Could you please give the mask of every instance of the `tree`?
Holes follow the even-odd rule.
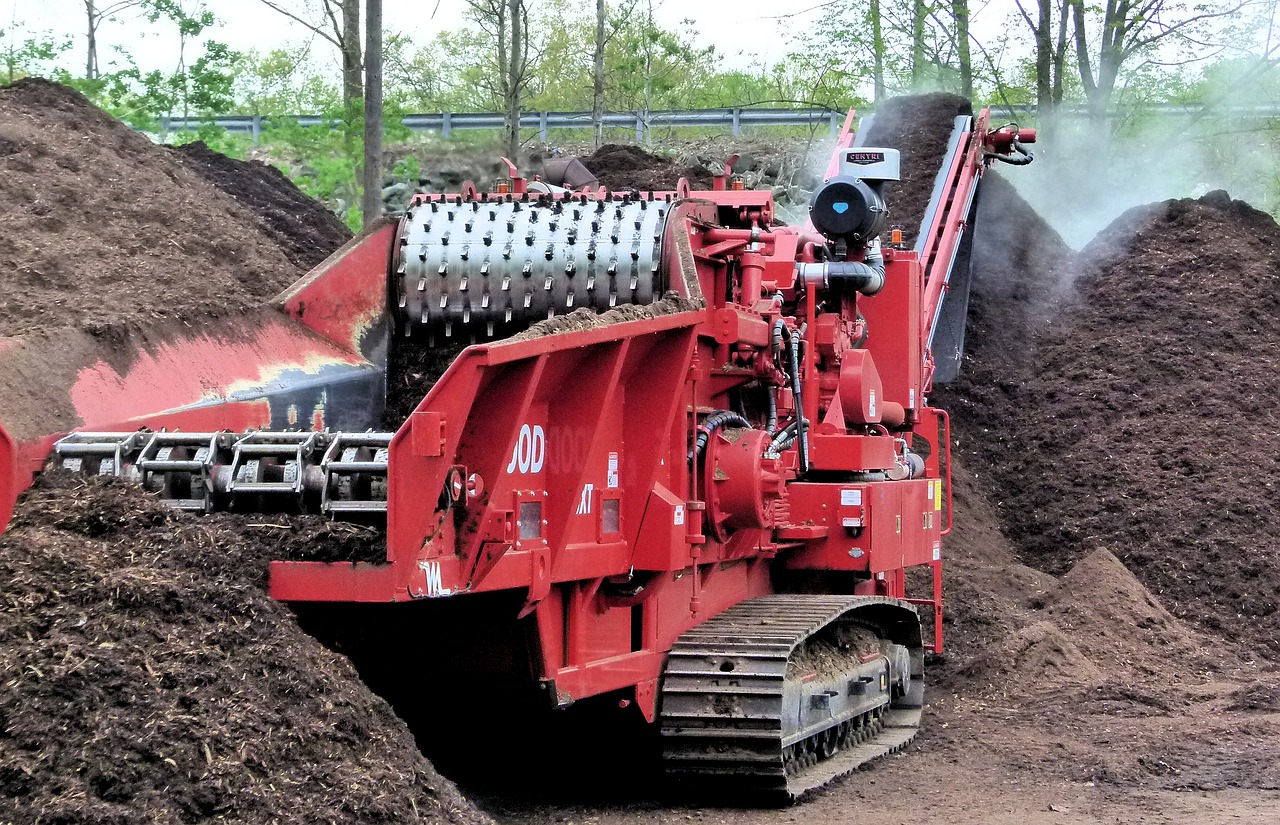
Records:
[[[873,55],[873,99],[878,102],[886,97],[885,74],[885,45],[883,31],[883,20],[881,12],[880,0],[870,0],[868,16],[872,32],[871,50]]]
[[[608,26],[605,0],[596,0],[595,31],[595,47],[593,55],[593,80],[592,119],[595,145],[598,147],[603,141],[603,123],[605,108],[606,84],[606,49],[620,28],[627,23],[636,6],[637,0],[630,0],[619,14],[612,22],[612,26]]]
[[[925,51],[925,35],[930,8],[923,0],[913,0],[911,22],[911,42],[910,75],[911,87],[913,91],[920,91],[924,81]]]
[[[1229,26],[1254,2],[1250,0],[1235,0],[1216,6],[1185,7],[1173,0],[1107,0],[1104,8],[1086,6],[1083,0],[1064,0],[1070,5],[1078,74],[1086,100],[1086,107],[1092,128],[1105,128],[1108,109],[1114,96],[1123,66],[1137,58],[1153,60],[1162,49],[1182,51],[1174,60],[1181,65],[1214,56]],[[1092,34],[1095,46],[1089,45]]]
[[[504,144],[507,154],[513,159],[518,158],[520,144],[519,121],[522,108],[522,98],[530,80],[531,50],[528,34],[529,7],[524,0],[468,0],[468,14],[485,34],[492,47],[492,57],[484,60],[489,68],[479,80],[493,92],[500,103],[504,114]]]
[[[183,118],[189,117],[192,105],[202,112],[213,112],[225,109],[231,104],[232,70],[237,55],[224,44],[211,40],[204,43],[203,53],[189,68],[187,64],[188,44],[218,22],[217,18],[198,0],[189,13],[181,0],[145,0],[145,15],[151,23],[165,18],[175,25],[179,40],[179,56],[177,69],[169,79],[175,101],[181,104]]]
[[[386,98],[397,102],[407,110],[415,112],[434,111],[449,108],[443,105],[444,83],[447,76],[453,74],[451,66],[446,65],[446,60],[433,43],[416,49],[414,39],[399,33],[386,33],[383,52],[383,70]]]
[[[521,94],[527,82],[528,46],[529,39],[527,33],[528,12],[523,0],[508,0],[508,16],[511,34],[509,55],[504,76],[503,93],[505,105],[505,135],[507,155],[514,160],[518,159],[520,140]]]
[[[596,0],[596,14],[595,47],[593,58],[593,86],[592,119],[595,146],[599,147],[603,141],[603,122],[605,106],[605,48],[607,44],[606,35],[606,0]]]
[[[95,0],[84,0],[87,18],[87,41],[85,79],[91,81],[97,79],[99,72],[97,52],[97,33],[102,23],[127,10],[142,5],[145,0],[116,0],[100,7]]]
[[[958,66],[961,82],[960,94],[967,99],[972,100],[974,91],[972,66],[970,49],[969,10],[968,0],[951,0],[952,17],[954,22],[954,38],[958,60]]]
[[[309,59],[310,44],[304,44],[277,48],[265,53],[253,52],[242,54],[236,63],[233,75],[233,94],[239,112],[258,115],[295,115],[312,112],[335,112],[341,109],[341,90],[329,78],[313,69]]]
[[[70,40],[57,40],[51,32],[45,31],[20,39],[14,28],[16,23],[6,30],[0,29],[0,59],[3,59],[6,82],[11,83],[22,77],[43,71],[71,46]]]
[[[381,216],[383,111],[382,68],[382,0],[367,0],[366,17],[364,128],[363,196],[362,201],[363,221],[365,228]]]
[[[1018,12],[1034,35],[1035,93],[1039,125],[1048,137],[1057,129],[1057,112],[1063,102],[1065,93],[1064,76],[1067,51],[1068,14],[1070,8],[1068,0],[1052,0],[1037,0],[1037,13],[1034,19],[1024,5],[1022,0],[1017,0]]]
[[[349,117],[354,114],[363,95],[364,82],[360,32],[360,0],[309,0],[301,13],[294,11],[298,4],[285,2],[281,0],[261,0],[262,3],[280,14],[302,25],[311,32],[337,48],[341,56],[343,103]]]

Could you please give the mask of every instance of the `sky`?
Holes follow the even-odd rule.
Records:
[[[748,69],[781,60],[793,47],[788,31],[803,31],[816,25],[826,0],[781,0],[768,4],[746,0],[654,0],[655,21],[666,28],[677,28],[683,19],[692,19],[702,45],[715,45],[726,69]],[[288,43],[305,42],[310,36],[306,29],[267,8],[258,0],[206,0],[206,5],[224,23],[213,36],[236,50],[265,50]],[[34,31],[47,30],[74,38],[73,46],[62,62],[73,71],[84,63],[84,0],[0,0],[4,15],[0,28]],[[129,11],[116,22],[104,24],[99,34],[99,63],[106,69],[115,45],[126,47],[144,70],[173,68],[177,61],[172,27],[152,26]],[[464,0],[384,0],[385,30],[420,35],[424,43],[439,30],[463,26]],[[996,29],[1014,8],[1014,0],[978,0],[971,11],[975,31]],[[304,17],[308,16],[306,0],[282,0]],[[113,0],[99,0],[100,8]]]

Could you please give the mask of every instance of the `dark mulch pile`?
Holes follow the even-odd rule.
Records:
[[[27,494],[9,530],[0,539],[0,685],[0,821],[74,823],[313,822],[487,822],[417,751],[412,737],[386,704],[363,686],[351,665],[300,630],[290,612],[264,594],[266,564],[279,542],[279,529],[258,527],[243,517],[194,518],[171,512],[130,485],[91,484],[59,474]]]
[[[459,340],[430,346],[426,335],[419,334],[412,338],[393,336],[388,359],[386,404],[382,424],[389,429],[398,429],[467,345]]]
[[[966,98],[945,92],[892,98],[879,105],[863,142],[867,146],[899,149],[901,157],[901,182],[886,184],[886,197],[890,210],[889,224],[902,225],[904,241],[909,247],[914,245],[925,212],[931,199],[935,179],[945,155],[956,115],[972,115],[972,105]]]
[[[0,90],[0,275],[0,335],[19,335],[43,328],[80,327],[94,331],[149,323],[164,317],[190,318],[224,315],[271,298],[305,271],[281,250],[256,215],[214,187],[172,153],[98,109],[77,91],[45,80],[28,77]]]
[[[351,233],[346,225],[320,203],[303,193],[276,167],[256,161],[240,161],[215,152],[202,142],[193,142],[172,149],[180,162],[188,166],[261,219],[264,232],[275,241],[295,265],[304,270],[313,268],[350,239]]]
[[[695,165],[681,170],[671,160],[650,153],[636,146],[617,144],[605,144],[590,155],[580,160],[595,175],[602,185],[611,190],[637,190],[641,191],[674,190],[680,177],[688,177],[697,189],[699,184],[709,184],[712,173]]]
[[[1280,385],[1280,228],[1271,217],[1218,191],[1198,200],[1172,200],[1130,210],[1100,235],[1063,274],[1075,277],[1074,288],[1055,301],[1047,295],[1049,285],[1029,272],[1019,284],[1008,278],[974,282],[976,311],[970,329],[974,370],[959,387],[962,444],[985,464],[1004,527],[1028,562],[1057,573],[1097,546],[1111,549],[1174,613],[1234,639],[1280,651],[1280,511],[1273,506],[1280,474],[1280,414],[1275,407]]]

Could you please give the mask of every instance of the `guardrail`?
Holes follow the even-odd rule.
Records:
[[[791,126],[826,127],[832,137],[836,136],[843,122],[844,113],[822,108],[798,109],[762,108],[726,108],[721,109],[652,111],[646,114],[609,112],[604,115],[604,125],[609,128],[634,128],[637,141],[643,141],[647,130],[657,127],[680,126],[728,127],[737,137],[745,126]],[[414,131],[438,131],[447,140],[455,130],[501,129],[504,124],[504,115],[495,113],[434,113],[404,115],[402,125]],[[256,115],[236,115],[211,118],[160,118],[162,136],[177,131],[193,131],[199,127],[211,123],[230,132],[251,134],[256,145],[263,131],[270,126],[271,117]],[[593,124],[591,112],[562,112],[543,111],[521,113],[521,128],[538,129],[540,139],[546,142],[549,129],[591,128]],[[314,115],[302,115],[285,119],[300,126],[316,127],[333,125],[334,120]]]
[[[734,136],[740,136],[743,128],[757,126],[801,126],[813,128],[826,126],[830,136],[836,137],[846,113],[819,107],[800,109],[738,107],[695,110],[661,110],[647,113],[609,112],[604,115],[604,125],[609,128],[634,128],[637,142],[642,142],[648,130],[657,127],[695,126],[729,128]],[[437,131],[448,140],[455,130],[494,130],[503,128],[504,116],[498,113],[452,113],[409,114],[402,117],[402,125],[414,131]],[[210,123],[232,132],[250,134],[255,145],[272,120],[268,115],[233,115],[210,118],[188,117],[161,117],[161,136],[177,131],[191,131]],[[523,129],[538,129],[539,140],[546,141],[549,129],[585,129],[593,127],[592,112],[522,112],[520,124]],[[1207,108],[1201,104],[1168,104],[1107,113],[1109,120],[1137,115],[1186,116],[1203,114]],[[1280,105],[1210,106],[1212,113],[1222,116],[1251,119],[1280,118]],[[991,105],[993,118],[1035,117],[1035,105],[1013,108]],[[332,126],[335,120],[315,115],[300,115],[283,118],[304,127]],[[1062,115],[1074,118],[1088,115],[1084,107],[1070,106],[1060,109]]]

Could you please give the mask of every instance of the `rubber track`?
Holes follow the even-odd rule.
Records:
[[[662,686],[660,720],[666,773],[691,792],[734,801],[761,804],[787,804],[876,758],[898,751],[913,739],[919,727],[921,708],[893,706],[883,714],[884,727],[872,740],[841,750],[794,775],[787,776],[784,754],[783,694],[788,658],[799,643],[850,611],[872,604],[902,605],[897,600],[875,597],[804,595],[773,595],[745,601],[682,635],[671,650]]]

